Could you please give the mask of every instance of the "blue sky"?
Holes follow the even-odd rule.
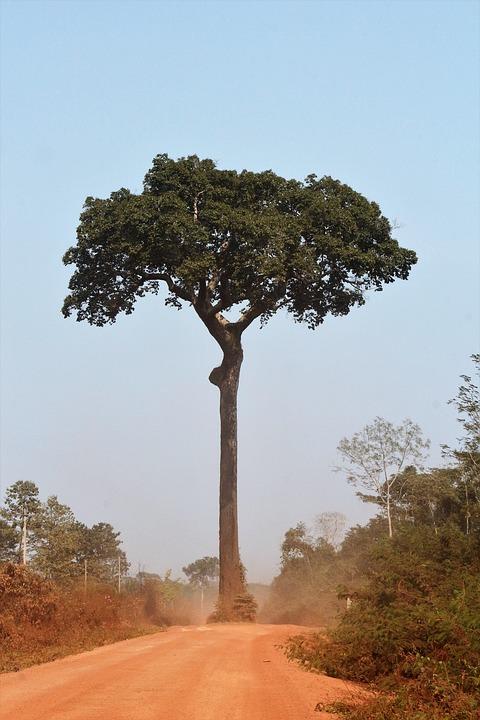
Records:
[[[242,554],[252,580],[267,580],[276,572],[282,535],[289,526],[323,511],[339,510],[355,524],[369,515],[342,476],[333,472],[337,443],[379,415],[396,422],[411,416],[432,440],[431,464],[440,462],[439,443],[454,443],[459,431],[448,399],[455,394],[460,373],[470,372],[469,355],[479,347],[479,76],[479,5],[474,2],[89,2],[2,2],[2,488],[21,478],[37,482],[43,496],[56,493],[84,522],[111,521],[121,532],[134,568],[140,563],[153,572],[179,568],[197,557],[217,552],[218,396],[206,378],[220,356],[215,344],[188,308],[178,314],[153,297],[141,301],[134,314],[103,330],[63,319],[59,313],[71,270],[61,265],[62,254],[75,240],[76,223],[86,195],[103,197],[123,185],[137,192],[154,155],[163,151],[174,157],[195,153],[216,160],[221,168],[271,169],[288,177],[302,178],[311,172],[335,176],[379,203],[384,213],[398,224],[399,243],[416,250],[420,259],[410,278],[371,296],[365,306],[312,332],[281,314],[262,330],[252,327],[246,335],[239,404],[240,535]]]

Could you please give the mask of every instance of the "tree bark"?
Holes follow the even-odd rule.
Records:
[[[239,551],[238,536],[237,491],[237,396],[240,372],[243,356],[240,337],[232,337],[231,346],[225,349],[222,364],[213,370],[208,379],[220,389],[220,413],[221,435],[220,470],[219,544],[220,573],[219,578],[219,612],[226,619],[234,619],[234,599],[237,595],[245,593],[245,585]]]

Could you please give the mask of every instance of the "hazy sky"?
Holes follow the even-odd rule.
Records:
[[[431,464],[440,462],[439,443],[454,443],[459,431],[448,399],[455,395],[460,373],[470,372],[469,355],[478,349],[479,124],[479,5],[475,2],[85,2],[3,2],[2,83],[2,488],[21,478],[37,482],[43,497],[55,493],[85,522],[109,521],[121,532],[134,569],[140,561],[149,571],[175,570],[200,556],[217,553],[218,392],[206,378],[220,358],[219,349],[189,308],[177,313],[153,296],[140,301],[134,314],[105,329],[61,318],[60,309],[71,271],[60,264],[63,251],[74,242],[78,217],[87,194],[102,197],[123,186],[138,192],[153,156],[163,151],[174,157],[193,153],[215,159],[221,168],[271,169],[287,177],[303,178],[311,172],[335,176],[379,203],[384,213],[400,225],[395,234],[402,245],[416,250],[420,259],[408,282],[399,281],[344,318],[332,318],[314,333],[281,314],[262,330],[252,326],[244,336],[245,355],[239,399],[239,500],[241,552],[251,580],[269,580],[278,569],[279,545],[286,528],[330,509],[344,512],[352,524],[367,519],[368,511],[342,476],[334,472],[337,442],[380,415],[396,423],[408,416],[420,424],[432,441]]]

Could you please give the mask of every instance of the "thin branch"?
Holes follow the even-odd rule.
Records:
[[[210,307],[210,313],[214,315],[222,311],[227,309],[232,306],[233,302],[232,297],[230,291],[229,284],[228,280],[220,280],[219,300],[215,304]]]

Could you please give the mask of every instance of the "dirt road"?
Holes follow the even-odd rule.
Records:
[[[278,645],[288,636],[300,630],[294,626],[250,625],[220,625],[173,628],[165,632],[125,641],[0,677],[0,720],[153,720],[294,720],[334,718],[314,709],[318,702],[350,698],[356,687],[341,681],[307,673],[286,660]]]

